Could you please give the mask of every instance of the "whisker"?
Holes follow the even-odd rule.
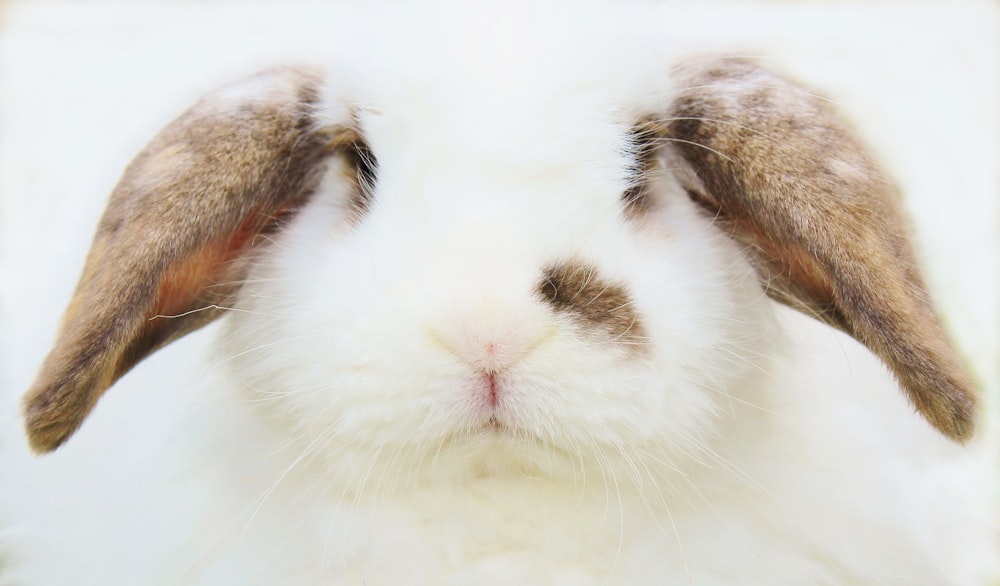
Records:
[[[642,464],[660,501],[663,510],[666,514],[672,530],[672,534],[676,541],[685,573],[691,579],[691,573],[680,532],[670,507],[665,496],[661,490],[659,483],[641,457],[638,461]],[[660,522],[660,517],[648,501],[643,494],[642,500],[661,533],[665,536],[668,535]],[[650,456],[648,457],[660,463],[664,463],[660,459]],[[636,449],[644,455],[648,455],[644,450]],[[687,475],[682,473],[681,475],[686,479]],[[672,466],[670,467],[676,469],[676,467]]]
[[[239,539],[242,539],[267,500],[274,492],[283,480],[303,461],[312,454],[317,444],[326,440],[327,433],[322,433],[306,446],[297,458],[287,467],[261,496],[257,499],[256,504],[247,520]]]
[[[654,142],[671,142],[687,144],[705,149],[721,157],[731,163],[735,163],[735,160],[718,150],[697,142],[673,137],[661,137],[654,139]]]
[[[675,116],[677,117],[662,118],[655,121],[656,124],[663,125],[670,122],[679,121],[700,121],[724,124],[747,131],[777,143],[781,142],[779,140],[770,135],[752,127],[740,124],[731,120],[698,116]]]
[[[285,338],[280,340],[276,340],[247,349],[223,359],[214,365],[217,367],[248,354],[277,346],[283,344],[306,340],[328,338],[332,335],[328,333],[324,333],[307,336],[301,336]]]
[[[237,308],[221,306],[214,304],[190,310],[183,313],[172,315],[157,314],[148,318],[147,321],[152,321],[156,319],[172,319],[181,318],[193,314],[208,310],[218,310],[259,315],[267,317],[277,317],[271,314],[258,312]]]

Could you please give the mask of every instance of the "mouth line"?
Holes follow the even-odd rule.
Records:
[[[486,379],[487,391],[486,402],[489,407],[495,409],[499,405],[500,401],[497,378],[498,374],[495,370],[490,370],[485,373]],[[496,423],[495,415],[490,417],[490,423]]]

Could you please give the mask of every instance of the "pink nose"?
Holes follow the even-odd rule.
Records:
[[[471,341],[459,350],[460,354],[470,365],[478,368],[488,373],[494,373],[508,368],[526,353],[527,349],[524,341],[510,338],[503,339],[492,339],[488,341]]]
[[[485,327],[480,324],[459,324],[447,333],[440,333],[437,337],[450,352],[476,372],[488,374],[500,373],[513,367],[521,359],[533,350],[541,342],[542,334],[528,325],[516,325],[508,323],[502,326]]]

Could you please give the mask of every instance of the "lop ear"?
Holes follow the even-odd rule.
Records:
[[[216,319],[238,291],[250,264],[248,257],[261,235],[274,230],[302,203],[313,186],[324,158],[357,138],[346,126],[320,127],[314,117],[322,82],[318,75],[298,68],[274,69],[208,95],[161,131],[128,167],[113,192],[97,230],[83,273],[65,314],[60,333],[35,382],[24,398],[27,435],[34,451],[51,452],[75,432],[105,390],[146,356],[168,343]]]
[[[961,366],[930,301],[920,273],[897,190],[882,173],[867,150],[825,101],[797,84],[745,60],[732,58],[679,66],[674,72],[678,89],[665,117],[644,130],[666,140],[672,157],[682,160],[679,174],[692,198],[720,220],[734,237],[745,244],[768,295],[847,332],[867,346],[891,368],[919,412],[945,435],[962,442],[973,435],[977,394],[971,380]]]

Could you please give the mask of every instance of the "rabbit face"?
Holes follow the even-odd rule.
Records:
[[[642,213],[635,213],[625,195],[635,166],[630,127],[598,109],[595,121],[559,126],[521,111],[522,123],[477,130],[475,147],[455,136],[485,116],[470,100],[460,104],[439,100],[441,112],[391,112],[365,117],[362,131],[377,162],[376,179],[359,207],[357,194],[341,181],[345,162],[332,159],[317,191],[288,227],[276,235],[254,267],[228,320],[224,351],[232,375],[343,474],[342,482],[364,482],[364,469],[385,484],[510,473],[600,482],[608,470],[668,476],[681,459],[700,452],[726,389],[740,388],[760,367],[770,324],[761,290],[739,250],[692,201],[668,171],[651,174]],[[511,146],[532,144],[530,157]],[[462,162],[442,170],[441,160]],[[590,160],[614,162],[595,169]]]

